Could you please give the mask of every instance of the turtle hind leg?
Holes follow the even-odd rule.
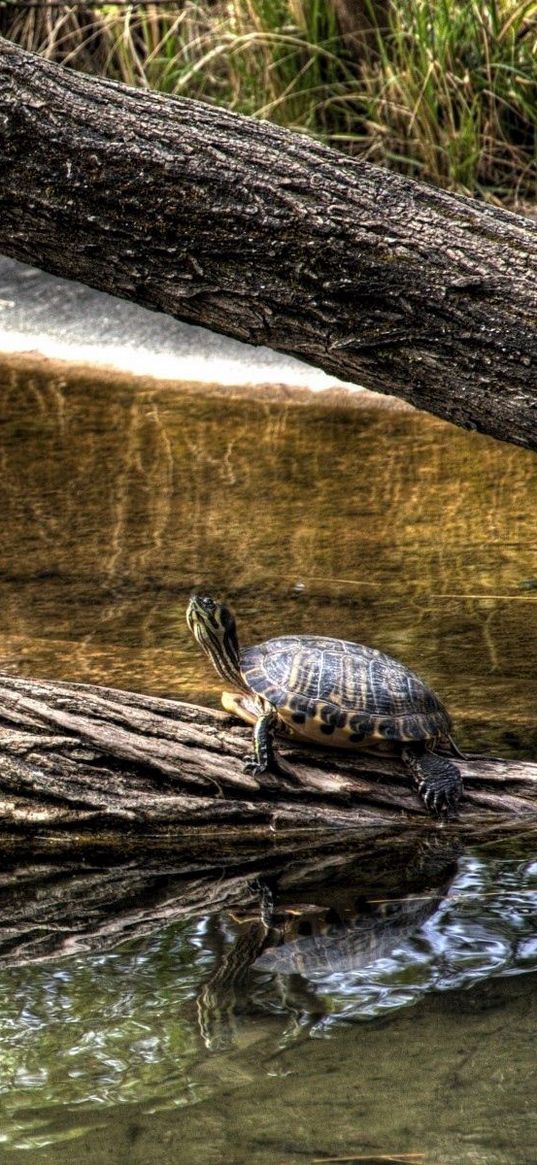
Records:
[[[452,762],[429,751],[425,751],[421,755],[410,747],[403,749],[402,757],[420,796],[429,812],[437,815],[443,812],[456,814],[463,791],[463,784],[459,769]]]

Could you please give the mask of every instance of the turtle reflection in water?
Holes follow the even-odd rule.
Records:
[[[262,953],[272,932],[273,897],[267,885],[260,883],[255,887],[260,901],[254,917],[238,918],[235,914],[234,921],[239,924],[238,936],[224,956],[219,958],[215,968],[197,996],[197,1006],[200,1031],[206,1047],[211,1051],[222,1051],[232,1046],[235,1039],[235,1020],[242,996],[247,997],[248,978],[250,970],[257,957]]]
[[[371,968],[414,934],[436,910],[445,890],[444,886],[407,894],[397,898],[373,901],[345,894],[346,902],[330,905],[298,904],[275,908],[267,886],[261,891],[259,911],[255,917],[231,914],[237,936],[202,988],[197,998],[198,1017],[201,1035],[208,1050],[221,1052],[234,1047],[238,1032],[238,1016],[246,1010],[250,1015],[259,1005],[264,1012],[274,1013],[273,997],[276,992],[278,1012],[282,1009],[295,1019],[297,1033],[326,1014],[326,996],[314,985],[320,976],[353,974]],[[251,972],[264,975],[253,989]],[[267,972],[271,975],[272,987],[265,981]]]
[[[398,752],[427,809],[433,813],[456,811],[463,790],[459,768],[446,758],[435,755],[434,748],[457,752],[451,737],[451,718],[438,698],[420,678],[390,656],[377,650],[340,639],[317,636],[283,636],[240,650],[234,616],[227,606],[209,596],[194,595],[187,608],[187,625],[223,680],[240,689],[242,694],[224,692],[221,699],[225,708],[253,726],[254,756],[246,763],[253,775],[277,768],[272,745],[273,733],[281,732],[333,747],[356,749],[380,748]]]

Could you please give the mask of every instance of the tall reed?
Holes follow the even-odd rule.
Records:
[[[377,23],[374,47],[363,61],[358,101],[365,111],[369,155],[373,160],[394,166],[409,174],[469,193],[481,192],[501,198],[536,197],[537,125],[537,4],[532,0],[415,0],[409,3],[391,1],[389,8],[389,28],[381,30]]]
[[[29,48],[80,69],[103,74],[130,84],[216,103],[305,132],[404,173],[454,189],[499,200],[537,199],[537,0],[297,0],[147,0],[141,3],[49,4],[34,9],[12,1],[0,10],[0,31]],[[343,4],[346,14],[345,33],[343,37],[337,18]],[[353,12],[357,29],[352,36]]]

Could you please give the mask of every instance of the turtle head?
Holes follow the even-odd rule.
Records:
[[[219,675],[224,679],[242,686],[243,682],[240,673],[239,649],[235,618],[231,610],[224,604],[206,595],[192,595],[186,613],[187,624],[195,638],[210,659]]]

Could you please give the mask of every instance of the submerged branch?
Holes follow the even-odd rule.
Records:
[[[242,761],[251,748],[251,732],[223,713],[189,704],[106,688],[4,677],[0,679],[0,818],[6,848],[18,851],[31,844],[33,853],[100,851],[123,854],[158,845],[194,855],[223,854],[235,861],[249,849],[258,856],[278,846],[292,850],[297,837],[309,830],[317,836],[332,830],[391,833],[410,823],[436,828],[409,784],[404,768],[397,759],[378,754],[352,755],[282,743],[281,753],[288,776],[245,774]],[[537,768],[536,764],[477,758],[459,761],[467,790],[455,828],[459,831],[505,830],[537,820]]]

